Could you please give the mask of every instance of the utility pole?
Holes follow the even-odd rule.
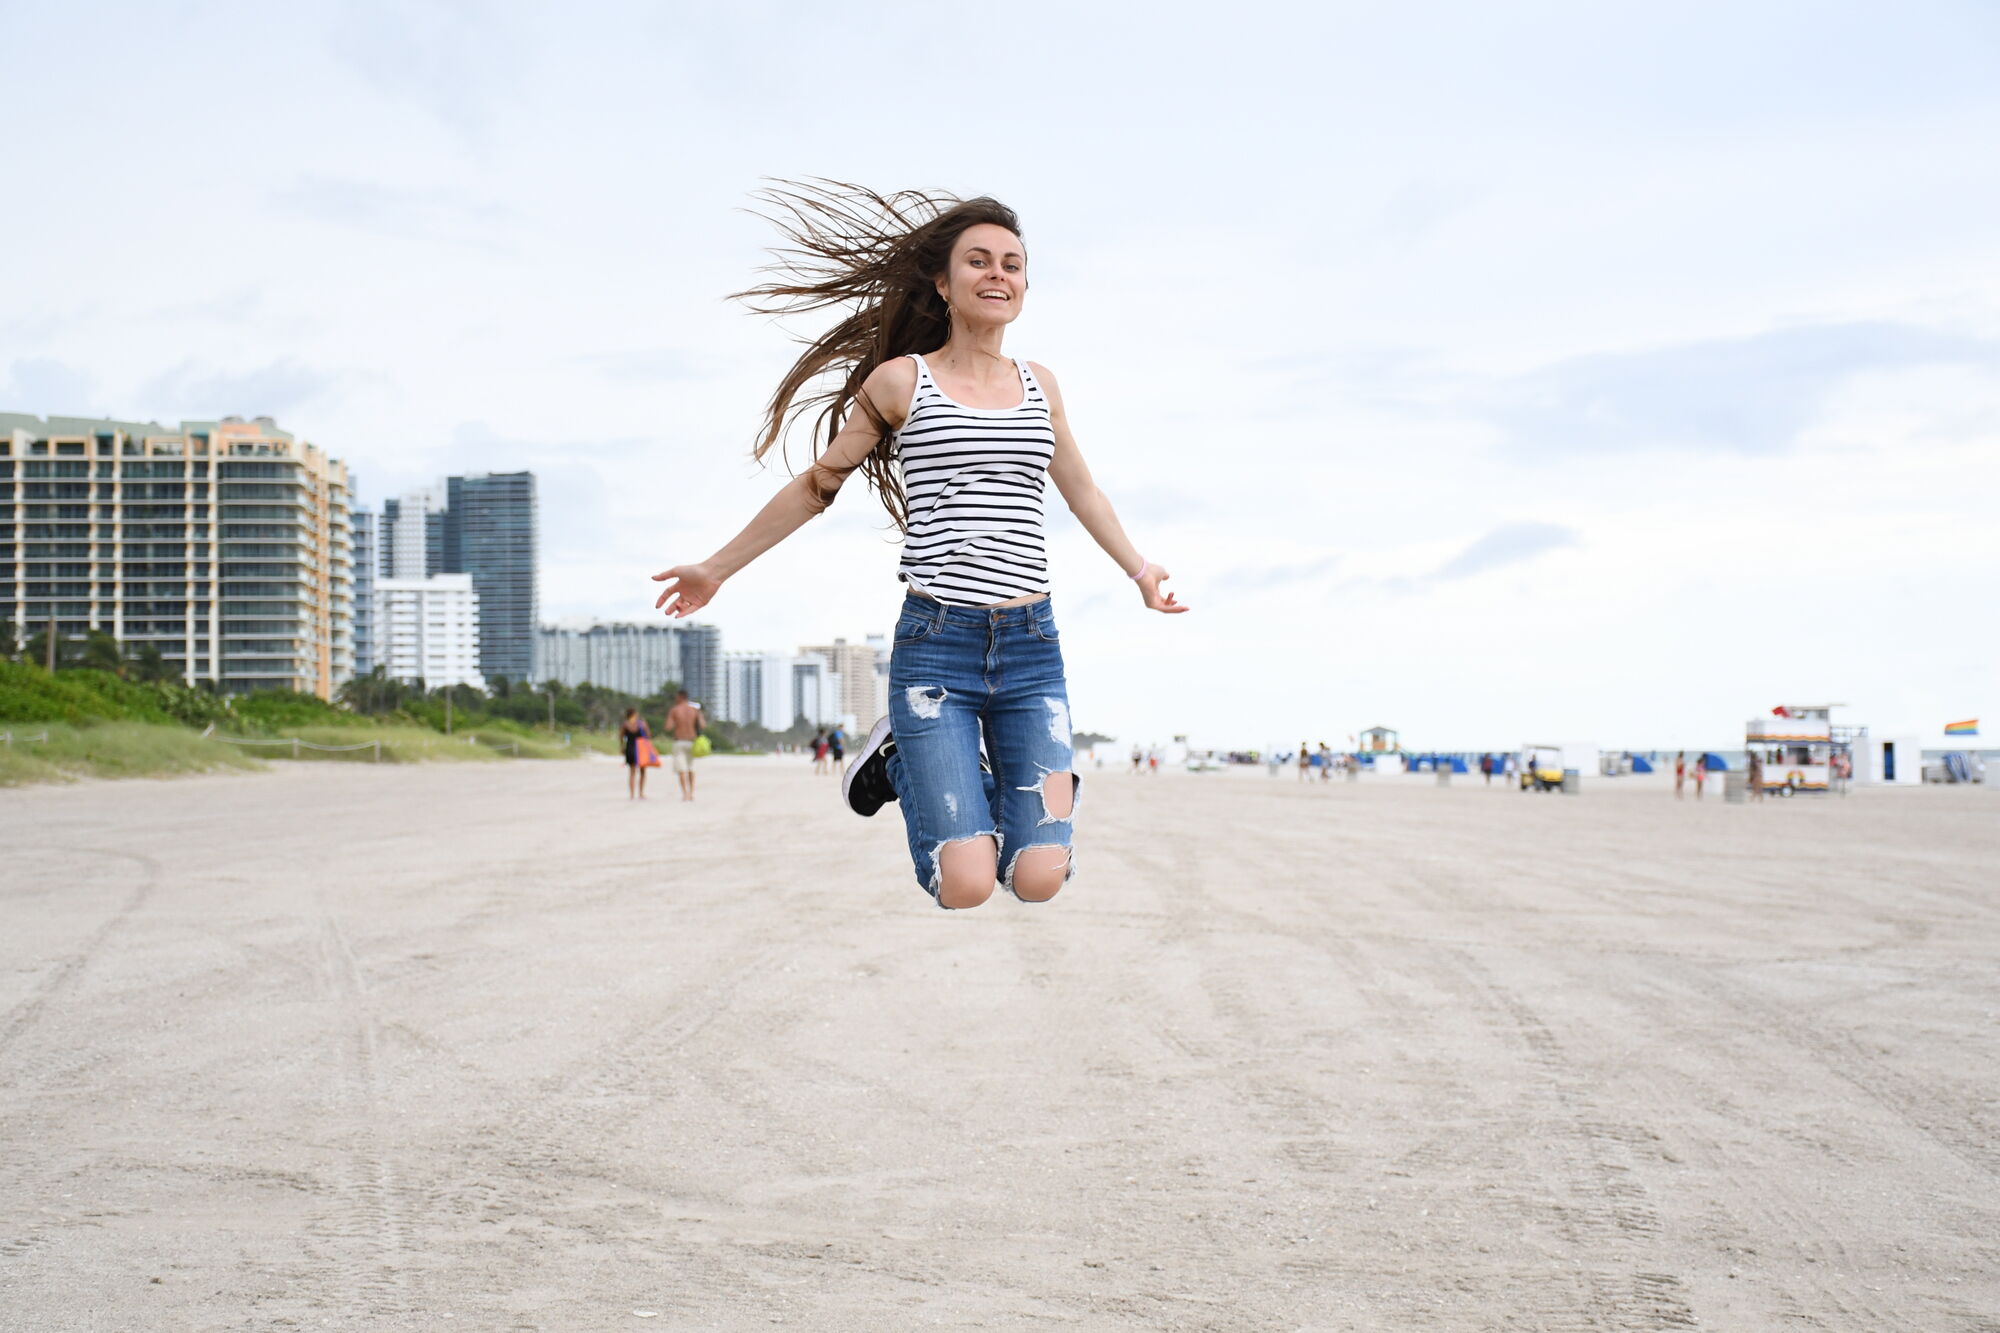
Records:
[[[445,734],[452,735],[452,697],[448,686],[445,692]]]
[[[48,624],[46,651],[46,668],[52,675],[55,670],[56,662],[56,645],[57,623],[52,616]]]
[[[549,727],[553,733],[555,724],[554,706],[555,698],[553,688],[553,682],[549,682],[547,689],[549,720]]]

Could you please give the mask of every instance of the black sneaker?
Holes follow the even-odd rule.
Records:
[[[887,759],[895,750],[890,718],[886,715],[875,723],[864,745],[847,768],[842,779],[842,799],[857,816],[872,817],[884,804],[898,798],[887,774]]]

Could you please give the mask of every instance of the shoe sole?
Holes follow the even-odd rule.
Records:
[[[843,802],[853,812],[864,817],[870,817],[877,812],[871,811],[866,814],[854,808],[851,799],[851,787],[856,776],[874,757],[891,735],[891,721],[889,716],[885,715],[874,724],[866,741],[842,774],[841,794]]]

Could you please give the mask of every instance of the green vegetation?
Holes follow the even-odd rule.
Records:
[[[496,697],[465,687],[434,691],[373,676],[350,684],[339,703],[284,690],[225,697],[171,680],[148,679],[140,659],[121,656],[109,636],[93,634],[86,640],[58,640],[57,671],[45,669],[47,644],[38,637],[26,645],[45,656],[0,661],[0,732],[12,732],[13,742],[0,744],[0,785],[67,780],[80,776],[122,777],[261,768],[271,759],[330,762],[492,762],[511,758],[571,758],[587,750],[617,753],[610,731],[626,705],[623,696],[603,690],[562,691],[556,717],[574,727],[608,715],[598,734],[547,728],[548,694],[509,690]],[[277,742],[296,738],[306,744],[230,744],[223,737]],[[373,707],[357,710],[348,696]],[[314,750],[311,746],[367,748]]]
[[[227,703],[216,696],[178,684],[127,680],[103,669],[82,667],[50,673],[31,662],[0,661],[0,726],[16,723],[63,722],[82,725],[93,722],[128,721],[205,726],[228,717]]]
[[[270,759],[328,762],[488,762],[505,758],[562,758],[588,752],[620,754],[616,731],[627,709],[638,708],[657,732],[678,688],[672,682],[644,699],[601,687],[548,682],[538,687],[497,678],[489,692],[462,685],[435,689],[388,678],[382,668],[343,684],[332,703],[301,693],[274,691],[228,696],[186,685],[150,645],[134,649],[99,631],[49,642],[43,633],[20,642],[12,626],[0,622],[0,730],[28,736],[48,728],[50,741],[0,745],[0,786],[84,775],[127,776],[260,767]],[[815,728],[803,723],[777,734],[758,726],[711,722],[708,734],[716,751],[764,751],[809,740]],[[229,745],[221,737],[252,741],[300,740],[304,745]]]
[[[13,743],[0,745],[0,786],[67,780],[85,776],[110,777],[162,776],[230,769],[249,770],[263,768],[262,762],[238,748],[179,725],[121,721],[79,726],[55,721],[26,728],[16,724],[0,724],[0,730],[13,732]],[[47,741],[29,741],[24,737],[47,732]]]

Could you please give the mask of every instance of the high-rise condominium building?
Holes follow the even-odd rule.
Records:
[[[443,564],[443,495],[436,489],[420,489],[384,500],[379,527],[377,574],[381,578],[420,579],[434,573],[449,572]]]
[[[688,666],[700,667],[705,643],[712,639],[713,627],[677,623],[641,624],[584,622],[577,624],[543,625],[537,631],[532,681],[537,683],[554,680],[573,687],[587,683],[642,697],[651,696],[673,681],[696,697],[696,686],[689,683]]]
[[[719,702],[708,705],[712,716],[735,723],[760,725],[771,731],[784,731],[801,721],[817,726],[838,721],[838,684],[824,658],[815,653],[790,654],[744,651],[723,654],[724,681]]]
[[[684,624],[679,646],[682,687],[688,691],[691,699],[716,717],[723,695],[723,646],[719,627],[705,624]]]
[[[525,471],[448,477],[441,487],[412,491],[384,502],[380,540],[382,577],[408,580],[446,573],[471,574],[480,602],[480,664],[485,677],[527,681],[534,671],[538,606],[537,575],[537,504],[534,474]]]
[[[432,572],[468,573],[479,596],[481,624],[480,667],[487,679],[504,676],[519,683],[531,679],[538,615],[537,578],[537,509],[535,480],[531,471],[448,477],[442,528],[442,564]]]
[[[0,413],[0,617],[31,633],[53,622],[61,635],[101,630],[131,645],[151,645],[189,682],[206,681],[231,694],[272,687],[327,696],[352,673],[352,561],[347,468],[265,418],[183,422],[177,431],[155,423]]]
[[[889,646],[883,635],[869,635],[863,644],[850,644],[845,638],[838,638],[830,645],[809,645],[801,647],[801,654],[815,654],[825,659],[840,682],[839,713],[853,718],[857,728],[865,733],[887,710],[887,677]]]
[[[460,684],[486,688],[477,664],[481,610],[470,574],[444,574],[422,579],[384,579],[377,581],[378,650],[389,678],[420,683],[431,689]]]
[[[356,507],[350,515],[353,543],[352,581],[353,585],[353,671],[358,677],[370,674],[377,662],[375,589],[379,566],[377,515],[368,509]]]

